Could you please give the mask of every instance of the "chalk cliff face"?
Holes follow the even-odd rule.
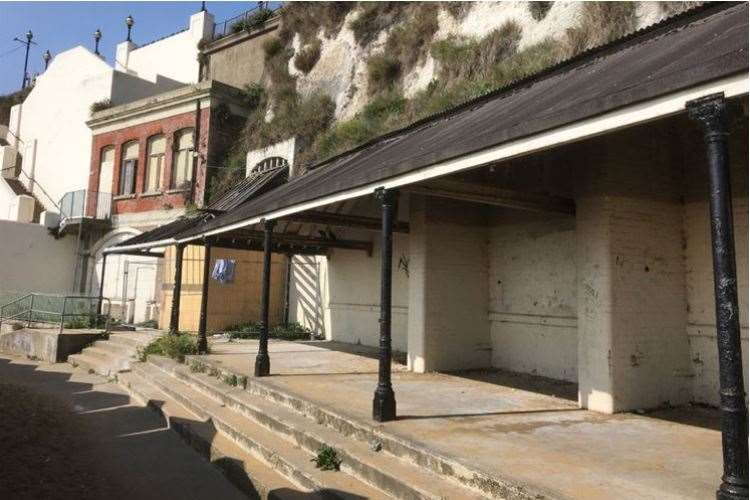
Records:
[[[289,61],[289,74],[296,77],[297,91],[303,97],[319,92],[328,94],[336,105],[335,116],[336,120],[347,120],[363,109],[371,94],[368,89],[368,61],[371,56],[384,53],[389,33],[400,24],[392,25],[378,33],[374,40],[363,47],[357,43],[350,24],[362,14],[362,9],[356,8],[349,12],[339,31],[331,36],[327,36],[322,28],[316,36],[320,43],[320,58],[311,70],[306,74],[295,68],[293,56]],[[438,11],[438,28],[433,37],[433,42],[453,38],[479,40],[509,22],[514,22],[520,27],[521,35],[518,45],[519,52],[548,38],[563,44],[568,31],[586,22],[583,2],[547,2],[552,5],[540,20],[535,19],[528,2],[476,2],[460,15],[455,17],[444,7]],[[401,87],[404,97],[410,98],[428,86],[437,75],[439,64],[427,50],[412,68],[407,68],[401,78]],[[631,22],[635,29],[646,27],[692,4],[675,2],[637,2],[634,11],[634,18]],[[295,55],[304,48],[300,36],[296,33],[291,44]]]

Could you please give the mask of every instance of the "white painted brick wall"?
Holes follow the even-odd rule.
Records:
[[[492,351],[492,363],[494,367],[540,375],[575,382],[577,378],[577,323],[575,247],[575,217],[549,214],[539,214],[499,209],[490,217],[489,240],[489,309],[491,325]]]
[[[582,406],[599,411],[608,412],[681,404],[689,401],[689,351],[686,332],[686,308],[684,266],[682,259],[682,205],[679,197],[681,172],[659,144],[666,139],[646,129],[638,129],[592,141],[588,148],[577,199],[579,370],[579,398]]]
[[[485,368],[491,366],[491,345],[489,332],[487,279],[488,273],[486,223],[480,209],[456,202],[413,196],[410,202],[410,271],[408,334],[409,367],[416,372],[478,368]]]

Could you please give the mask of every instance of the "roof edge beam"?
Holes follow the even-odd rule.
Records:
[[[568,215],[575,215],[575,203],[573,199],[556,196],[536,194],[475,184],[446,180],[435,180],[424,184],[405,186],[400,189],[410,193],[502,207],[520,210],[545,213],[553,212]]]
[[[105,252],[105,255],[128,255],[135,256],[150,257],[163,258],[165,254],[164,252],[152,252],[148,251],[128,250],[123,250],[121,251],[113,251]]]
[[[272,240],[275,248],[282,246],[287,246],[291,249],[297,248],[301,250],[307,249],[316,251],[314,254],[325,254],[324,250],[336,248],[343,249],[364,251],[371,255],[373,247],[373,243],[369,241],[351,240],[340,240],[313,238],[302,236],[279,233],[273,233]],[[238,245],[242,248],[252,249],[253,243],[260,244],[263,240],[263,231],[243,231],[239,235],[225,238],[217,237],[212,237],[213,246],[221,246],[225,244]],[[277,251],[277,253],[295,253],[287,251]]]
[[[319,211],[308,211],[293,214],[282,218],[280,220],[297,223],[306,223],[367,230],[377,231],[381,231],[382,223],[380,219],[363,216],[345,214],[341,214]],[[393,232],[409,233],[409,222],[394,222]]]

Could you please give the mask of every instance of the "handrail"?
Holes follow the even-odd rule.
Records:
[[[93,321],[89,326],[97,326],[103,317],[105,332],[109,332],[111,323],[111,299],[97,295],[70,295],[66,296],[49,294],[37,294],[31,293],[0,306],[0,327],[4,320],[11,320],[26,316],[27,328],[33,323],[42,323],[59,324],[60,334],[65,328],[65,319],[73,317],[90,317]],[[62,299],[62,307],[60,311],[51,311],[40,309],[33,309],[36,296],[41,297],[53,297],[57,299]],[[80,312],[68,312],[68,305],[70,300],[90,300],[88,311]],[[7,316],[5,314],[7,307],[30,298],[30,303],[27,308]],[[59,321],[53,321],[39,318],[39,315],[59,317]],[[102,302],[107,302],[107,313],[103,314]]]
[[[4,309],[7,306],[21,301],[34,295],[33,293],[29,293],[19,298],[7,303],[0,305],[0,311]]]
[[[43,187],[36,179],[32,178],[21,168],[20,173],[24,175],[28,179],[30,183],[30,191],[33,196],[34,192],[34,185],[38,186],[41,191],[46,197],[49,202],[51,202],[55,209],[56,209],[60,214],[61,210],[59,206],[51,197]]]

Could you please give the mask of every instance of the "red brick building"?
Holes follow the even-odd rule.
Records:
[[[87,123],[92,132],[91,164],[86,207],[87,215],[92,216],[108,211],[111,198],[111,225],[103,231],[86,235],[88,288],[97,288],[103,248],[170,221],[182,215],[189,206],[202,207],[207,201],[207,189],[213,176],[222,166],[227,149],[244,123],[247,112],[243,105],[243,93],[236,88],[213,81],[204,81],[144,99],[95,112]],[[108,261],[104,295],[114,298],[115,311],[120,306],[123,319],[136,322],[158,317],[161,285],[163,278],[162,263],[156,259],[130,256],[115,256]]]
[[[209,168],[218,166],[226,151],[228,135],[235,131],[244,114],[240,91],[220,83],[210,81],[188,86],[150,98],[119,106],[94,113],[88,124],[93,134],[89,192],[111,193],[113,197],[113,215],[136,213],[185,207],[189,202],[201,207],[205,201],[206,188],[210,177]]]

